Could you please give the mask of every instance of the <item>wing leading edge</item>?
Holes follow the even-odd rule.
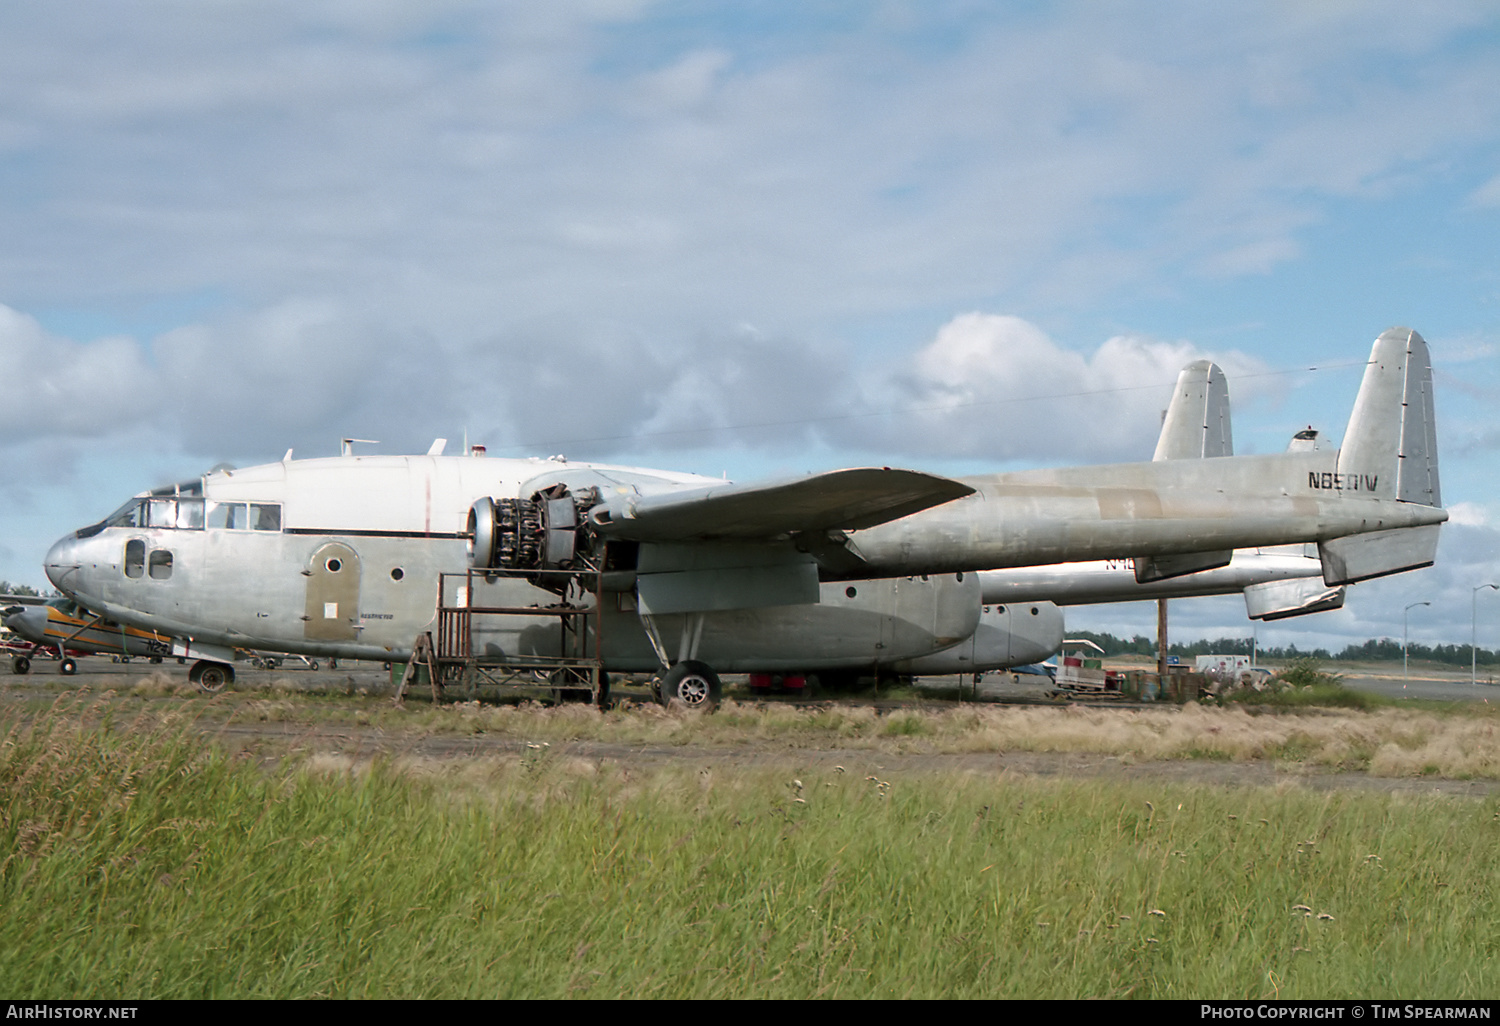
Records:
[[[644,542],[762,539],[833,530],[858,530],[895,520],[973,493],[975,489],[956,480],[913,471],[887,468],[854,468],[785,480],[748,484],[733,483],[646,495],[615,495],[589,512],[594,528],[605,536]]]

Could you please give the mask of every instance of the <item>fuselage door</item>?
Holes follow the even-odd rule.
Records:
[[[312,555],[307,583],[304,636],[306,640],[333,641],[352,641],[357,639],[358,607],[361,569],[358,554],[347,545],[340,542],[329,542],[318,548]]]

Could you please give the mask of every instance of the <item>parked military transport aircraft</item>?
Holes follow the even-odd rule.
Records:
[[[1249,619],[1272,620],[1341,608],[1345,597],[1345,586],[1329,587],[1323,581],[1323,564],[1315,545],[1236,550],[1227,566],[1172,578],[1141,583],[1137,580],[1135,560],[1129,558],[1067,563],[980,573],[982,601],[986,604],[1028,602],[1043,598],[1063,606],[1243,593]]]
[[[559,649],[557,621],[544,615],[591,573],[601,599],[586,645],[611,671],[663,671],[663,697],[710,702],[718,689],[717,671],[803,669],[930,656],[973,635],[981,611],[979,571],[1073,560],[1133,558],[1137,581],[1162,580],[1229,564],[1234,548],[1316,542],[1330,587],[1430,564],[1446,512],[1440,508],[1429,359],[1421,336],[1403,327],[1377,339],[1341,449],[1044,470],[953,479],[908,470],[859,468],[749,485],[668,472],[544,459],[425,456],[341,456],[211,472],[200,479],[137,496],[106,519],[57,541],[46,557],[45,571],[59,589],[111,619],[175,636],[174,654],[196,658],[194,680],[223,682],[235,648],[396,661],[408,660],[439,609],[481,607],[519,611],[509,622],[468,636],[469,649],[500,659]]]

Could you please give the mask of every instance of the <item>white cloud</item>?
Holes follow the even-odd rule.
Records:
[[[471,336],[564,307],[576,315],[833,317],[1019,290],[1055,301],[1112,293],[1176,265],[1218,275],[1260,274],[1298,257],[1313,195],[1361,195],[1487,136],[1500,102],[1500,66],[1470,55],[1428,68],[1416,84],[1400,73],[1482,15],[1470,8],[1416,13],[1368,4],[1307,17],[1269,9],[1142,19],[1135,8],[1060,8],[1044,17],[968,16],[940,60],[914,45],[946,18],[872,12],[806,46],[768,29],[738,34],[712,14],[674,15],[653,62],[631,52],[662,9],[648,3],[491,6],[440,3],[402,11],[337,4],[241,7],[151,6],[125,14],[7,13],[0,22],[0,135],[22,160],[1,171],[0,223],[11,246],[0,266],[11,302],[34,307],[212,288],[261,306],[298,294],[340,294],[396,317]]]
[[[1458,502],[1447,507],[1450,518],[1449,523],[1455,525],[1483,527],[1489,522],[1488,512],[1482,504],[1471,502]]]
[[[868,408],[892,410],[891,418],[844,430],[843,442],[856,445],[861,433],[869,445],[914,455],[1039,461],[1044,463],[1149,460],[1160,426],[1160,417],[1181,368],[1202,357],[1217,360],[1229,376],[1232,397],[1238,394],[1234,375],[1262,369],[1260,362],[1235,351],[1213,355],[1192,344],[1123,336],[1107,339],[1090,356],[1061,347],[1034,325],[1017,317],[973,313],[954,318],[902,368],[870,386],[863,401]]]
[[[124,431],[149,418],[153,393],[152,376],[134,340],[110,336],[83,344],[46,333],[35,319],[0,304],[0,411],[0,445],[41,438],[91,438]]]

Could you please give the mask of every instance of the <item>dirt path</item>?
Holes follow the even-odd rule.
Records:
[[[1486,796],[1500,794],[1500,781],[1375,776],[1259,761],[1174,760],[1146,761],[1112,754],[1008,751],[958,754],[809,746],[805,736],[795,742],[747,736],[740,742],[661,744],[575,740],[538,743],[492,733],[457,734],[437,731],[308,722],[317,710],[301,707],[286,721],[228,721],[231,704],[216,707],[203,700],[194,723],[231,751],[255,753],[270,761],[292,753],[336,753],[359,759],[381,756],[411,756],[436,759],[523,756],[545,748],[549,756],[644,766],[677,763],[751,767],[784,766],[791,770],[843,767],[852,774],[881,775],[951,772],[1038,777],[1075,777],[1205,784],[1229,787],[1301,787],[1314,790],[1349,789],[1367,791]],[[0,675],[0,704],[40,710],[65,695],[86,688],[89,700],[107,702],[124,712],[146,708],[165,710],[201,700],[163,692],[144,699],[130,692],[144,680],[186,679],[186,669],[174,665],[118,664],[91,658],[73,678],[60,676],[55,663],[42,663],[26,677]],[[361,666],[319,671],[239,669],[234,700],[286,700],[298,692],[354,691],[382,694],[388,678],[380,668]],[[1035,704],[1034,696],[1017,695],[1019,703]]]

